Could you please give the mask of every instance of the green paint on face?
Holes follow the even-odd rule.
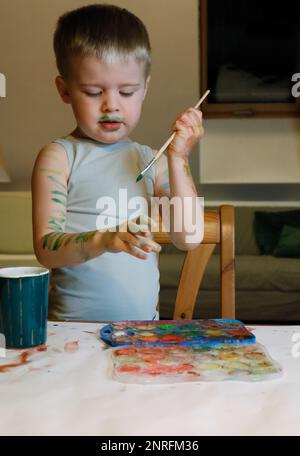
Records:
[[[111,122],[115,122],[122,123],[123,121],[124,120],[119,117],[115,116],[109,116],[106,114],[104,114],[99,120],[99,122],[106,122],[104,121]]]

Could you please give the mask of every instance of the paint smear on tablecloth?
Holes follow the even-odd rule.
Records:
[[[79,344],[78,340],[73,340],[75,341],[70,341],[65,343],[64,347],[64,351],[70,353],[76,352],[79,348]]]

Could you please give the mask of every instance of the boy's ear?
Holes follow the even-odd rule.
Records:
[[[64,102],[70,104],[71,102],[70,95],[68,90],[67,85],[65,81],[61,76],[57,76],[55,80],[55,83],[60,96]]]
[[[147,80],[146,78],[144,93],[143,99],[145,99],[149,86],[151,78],[151,76],[148,76]]]

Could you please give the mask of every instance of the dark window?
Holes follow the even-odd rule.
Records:
[[[297,97],[292,95],[292,88],[296,82],[292,80],[293,75],[300,72],[300,1],[273,2],[266,0],[200,0],[200,49],[201,91],[204,92],[208,87],[211,91],[205,110],[213,115],[253,115],[257,114],[264,115],[294,115],[298,113],[298,106]]]

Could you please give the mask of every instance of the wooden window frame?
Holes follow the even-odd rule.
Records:
[[[300,100],[298,96],[293,103],[235,103],[237,102],[229,103],[210,103],[209,96],[202,105],[202,110],[205,114],[206,118],[222,118],[257,117],[300,117]],[[198,19],[200,44],[199,48],[200,56],[199,62],[200,66],[200,93],[204,93],[208,89],[212,89],[208,87],[207,64],[207,4],[209,0],[199,0],[199,21]]]

